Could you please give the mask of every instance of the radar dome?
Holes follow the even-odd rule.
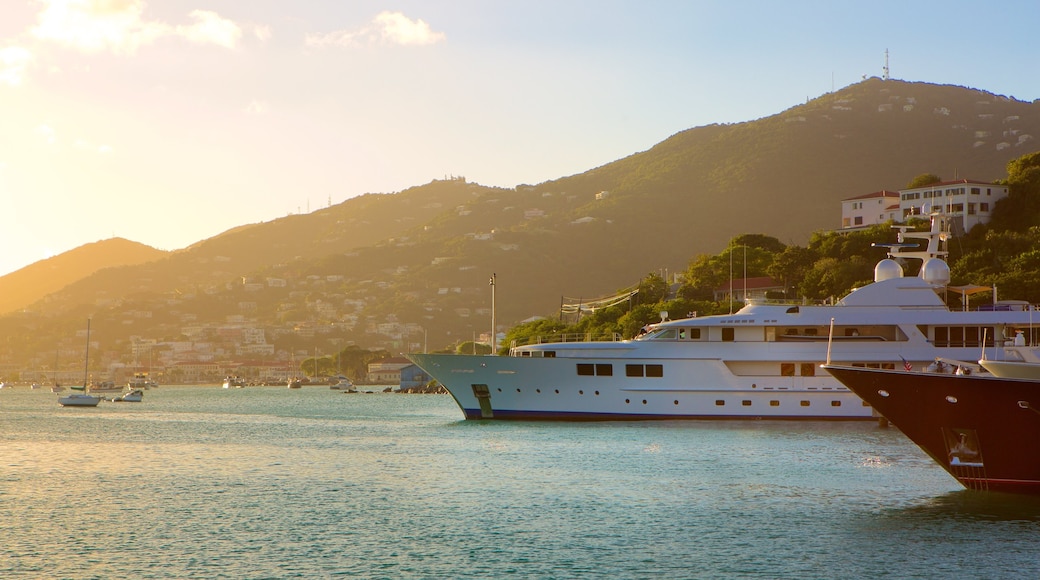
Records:
[[[885,258],[877,263],[874,270],[874,281],[879,282],[890,279],[897,278],[901,278],[903,275],[903,268],[894,260]]]
[[[921,272],[921,277],[930,284],[935,285],[947,285],[950,280],[950,270],[948,264],[940,258],[929,258],[924,262]]]

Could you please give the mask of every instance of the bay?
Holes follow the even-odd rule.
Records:
[[[146,392],[144,403],[103,403],[95,409],[59,408],[53,394],[24,388],[0,392],[0,578],[498,578],[778,578],[939,577],[1030,578],[1040,576],[1040,499],[965,491],[897,430],[866,422],[713,421],[586,423],[465,421],[450,396],[342,393],[325,389],[164,387]]]

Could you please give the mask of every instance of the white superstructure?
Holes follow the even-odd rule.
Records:
[[[977,361],[984,345],[1000,345],[1031,322],[1033,306],[1019,302],[1000,303],[978,310],[950,310],[938,293],[946,291],[950,276],[941,246],[946,239],[943,217],[935,216],[929,233],[900,232],[900,243],[890,246],[890,257],[922,259],[921,277],[902,278],[902,267],[893,259],[882,260],[875,269],[875,282],[854,291],[832,306],[750,303],[736,313],[662,322],[637,339],[618,341],[549,342],[513,347],[508,356],[410,354],[409,358],[448,389],[468,418],[627,419],[727,418],[814,419],[868,419],[876,416],[867,404],[818,367],[829,358],[832,364],[892,368],[906,364],[919,368],[938,358]],[[914,238],[925,239],[928,245],[922,249],[902,241]]]

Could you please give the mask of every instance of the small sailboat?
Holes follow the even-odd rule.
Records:
[[[83,393],[74,393],[69,395],[58,397],[59,404],[64,407],[70,406],[83,407],[96,407],[101,400],[101,397]],[[90,326],[90,319],[88,318],[87,323],[85,367],[83,386],[72,387],[73,390],[86,391],[89,380],[89,360]]]

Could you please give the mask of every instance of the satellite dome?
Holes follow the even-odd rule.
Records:
[[[903,269],[895,260],[889,259],[883,259],[876,264],[874,271],[874,281],[879,282],[895,278],[901,278],[903,275]]]
[[[921,277],[930,284],[935,285],[947,285],[950,280],[950,270],[948,264],[944,261],[938,258],[929,258],[924,263],[921,270]]]

